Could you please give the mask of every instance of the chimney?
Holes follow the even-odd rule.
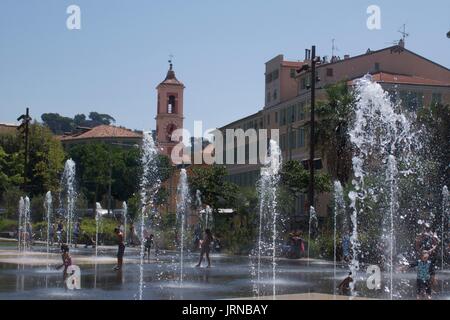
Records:
[[[311,50],[309,49],[305,49],[305,60],[310,60],[311,58]]]

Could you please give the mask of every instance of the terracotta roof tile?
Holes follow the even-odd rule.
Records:
[[[395,74],[383,72],[379,72],[372,75],[372,79],[377,82],[382,83],[410,84],[417,85],[424,85],[445,86],[450,86],[450,81],[446,82],[437,80],[424,78],[423,77],[407,75]],[[349,83],[350,84],[354,83],[352,79]]]
[[[77,134],[60,136],[60,139],[63,141],[75,140],[88,139],[115,138],[142,138],[142,135],[125,128],[118,127],[109,125],[100,125],[91,129],[80,134],[78,132]]]

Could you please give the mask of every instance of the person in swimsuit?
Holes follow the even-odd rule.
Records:
[[[417,268],[417,299],[425,299],[430,300],[432,295],[432,278],[434,274],[435,270],[435,265],[430,258],[428,251],[422,251],[420,259],[415,261],[411,263],[407,266],[400,269],[402,271],[406,270],[404,269]]]
[[[200,267],[203,260],[204,255],[206,255],[206,258],[208,262],[208,266],[206,267],[210,268],[211,266],[210,258],[209,256],[210,250],[210,246],[213,241],[214,240],[210,229],[206,229],[205,232],[205,237],[201,242],[201,248],[200,259],[196,267]]]
[[[420,259],[424,250],[429,254],[429,259],[435,266],[437,262],[437,249],[439,245],[440,240],[437,235],[433,232],[430,224],[425,222],[424,226],[424,230],[416,237],[415,246],[416,251],[418,259]],[[436,286],[437,282],[434,269],[431,274],[431,284],[432,288]]]
[[[340,294],[343,295],[350,295],[351,293],[351,288],[350,286],[353,281],[352,274],[352,272],[349,272],[348,276],[339,284],[338,289]]]
[[[63,279],[65,280],[67,277],[67,271],[68,267],[72,265],[72,261],[71,257],[69,253],[69,248],[66,244],[62,244],[64,245],[61,245],[61,250],[62,256],[61,254],[62,260],[62,264],[56,267],[58,270],[64,267],[63,274]]]
[[[63,223],[60,221],[59,220],[57,227],[57,232],[56,230],[58,244],[61,245],[62,243],[62,235],[64,231],[63,228],[64,230]]]
[[[123,232],[119,229],[121,228],[115,228],[114,231],[117,236],[118,242],[118,248],[117,259],[118,263],[116,267],[114,267],[114,270],[120,270],[122,269],[123,259],[125,248]]]
[[[145,255],[147,255],[147,259],[150,260],[150,252],[151,248],[153,245],[154,238],[153,234],[148,234],[148,231],[147,234],[145,236],[145,242],[144,244],[145,248],[144,257],[145,259]]]

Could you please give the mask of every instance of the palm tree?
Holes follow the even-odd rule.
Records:
[[[316,125],[316,143],[319,149],[322,153],[322,157],[326,159],[327,168],[333,178],[345,183],[350,179],[352,166],[351,145],[348,134],[348,128],[352,117],[355,99],[354,95],[350,91],[345,81],[325,87],[327,97],[326,101],[319,101],[316,107],[316,110],[319,121]]]

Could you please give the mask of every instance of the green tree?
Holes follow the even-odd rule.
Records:
[[[107,193],[110,176],[110,168],[109,164],[112,158],[115,158],[115,154],[109,151],[106,145],[102,143],[90,143],[88,144],[81,144],[73,146],[68,150],[68,157],[75,161],[76,165],[76,173],[79,189],[87,198],[89,203],[94,207],[96,202],[101,200],[103,196]]]
[[[63,168],[63,162],[65,155],[61,144],[47,127],[37,123],[30,124],[29,135],[29,148],[27,174],[27,191],[31,196],[41,194],[47,192],[48,190],[57,191],[59,186],[59,176]],[[17,134],[13,135],[8,134],[0,136],[0,165],[2,169],[1,181],[6,182],[6,186],[11,185],[19,186],[23,181],[24,149],[24,143],[22,137]]]
[[[89,117],[94,124],[97,125],[103,124],[104,125],[110,125],[111,123],[115,123],[115,119],[111,116],[107,114],[102,114],[95,112],[90,112],[89,115]]]
[[[57,192],[59,189],[59,179],[64,167],[65,154],[60,141],[56,139],[56,138],[49,129],[37,123],[35,123],[30,126],[29,145],[29,164],[28,168],[29,190],[33,196],[34,195],[43,194],[48,191]]]
[[[57,113],[45,113],[41,115],[41,118],[44,124],[55,134],[59,134],[59,135],[63,134],[67,132],[72,132],[74,128],[74,126],[73,119],[69,117],[65,117],[60,115]]]
[[[439,186],[445,185],[450,186],[450,105],[434,104],[426,108],[422,108],[418,113],[418,122],[426,134],[427,140],[424,144],[424,159],[426,159],[427,165],[431,170],[433,177],[429,177],[432,183]]]
[[[13,186],[15,185],[18,186],[22,184],[23,180],[23,162],[19,160],[21,160],[20,153],[16,152],[9,154],[5,152],[1,145],[0,148],[0,198],[3,194],[3,193]]]
[[[350,92],[346,82],[341,82],[326,87],[326,100],[317,102],[316,111],[319,120],[316,126],[316,142],[318,147],[326,159],[327,168],[333,179],[337,179],[343,183],[348,182],[352,174],[351,145],[348,135],[348,128],[353,115],[355,99],[354,95]]]
[[[207,205],[210,205],[213,211],[217,212],[217,209],[221,208],[232,207],[236,204],[236,200],[238,193],[238,187],[234,184],[227,181],[226,180],[227,171],[225,167],[220,165],[213,165],[211,166],[194,167],[191,174],[188,177],[192,197],[195,198],[196,189],[200,191],[202,195],[202,202]]]
[[[280,178],[279,203],[285,219],[280,219],[287,224],[283,226],[285,230],[291,229],[286,225],[292,222],[291,215],[296,200],[299,196],[308,192],[310,176],[310,172],[304,168],[300,162],[296,160],[289,160],[284,163],[280,172]],[[329,192],[331,189],[331,178],[329,174],[320,172],[315,172],[314,181],[315,192],[320,193]]]

